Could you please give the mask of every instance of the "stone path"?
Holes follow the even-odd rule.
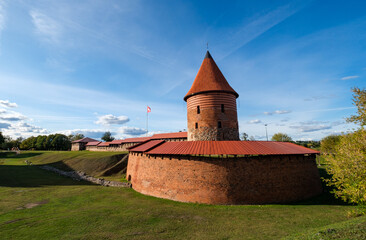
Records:
[[[131,183],[123,182],[119,182],[106,180],[102,178],[97,178],[90,176],[89,176],[85,173],[81,171],[68,171],[68,172],[60,170],[51,166],[43,165],[44,166],[39,166],[39,168],[57,173],[60,175],[72,178],[73,179],[78,181],[83,180],[100,185],[104,186],[119,187],[124,187],[131,188]]]

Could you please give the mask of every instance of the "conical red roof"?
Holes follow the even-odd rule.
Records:
[[[190,96],[205,92],[225,92],[234,94],[237,98],[239,96],[237,92],[231,87],[223,75],[210,54],[208,50],[204,59],[196,77],[190,89],[184,98],[185,102]]]

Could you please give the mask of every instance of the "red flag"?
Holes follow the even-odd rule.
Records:
[[[147,108],[147,113],[151,112],[151,109],[148,105]]]

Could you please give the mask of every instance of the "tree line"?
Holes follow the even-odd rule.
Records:
[[[34,136],[25,139],[20,137],[15,140],[8,136],[4,136],[0,131],[0,149],[5,150],[19,149],[24,150],[70,150],[72,141],[81,139],[85,137],[83,134],[78,133],[74,135],[55,134]],[[112,135],[111,132],[107,131],[102,135],[102,140],[107,141],[112,141],[115,139]]]
[[[0,148],[3,150],[19,149],[26,150],[71,150],[71,142],[85,137],[83,134],[79,134],[71,135],[67,136],[63,134],[40,135],[36,137],[33,136],[25,139],[20,137],[21,138],[13,139],[8,136],[4,136],[0,131]]]

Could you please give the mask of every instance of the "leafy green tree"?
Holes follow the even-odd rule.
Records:
[[[46,150],[50,150],[52,149],[52,145],[53,137],[54,139],[55,135],[51,134],[49,135],[48,135],[45,142],[44,143],[44,149]]]
[[[20,148],[26,150],[35,149],[36,147],[37,138],[32,136],[33,137],[30,137],[22,141],[21,145],[20,143]]]
[[[112,135],[111,132],[107,131],[108,132],[105,132],[101,139],[105,141],[106,142],[113,141],[115,139]]]
[[[1,149],[8,150],[6,149],[10,149],[14,146],[12,146],[12,141],[11,137],[7,136],[2,137],[4,138],[4,140],[2,144],[1,145]]]
[[[81,139],[85,137],[83,134],[79,133],[78,133],[74,135],[69,135],[68,137],[72,143],[73,140],[74,141]]]
[[[69,150],[71,146],[71,143],[69,139],[66,135],[60,134],[55,134],[54,138],[52,140],[51,144],[51,148],[54,150]]]
[[[45,143],[47,139],[47,136],[43,136],[41,135],[37,137],[36,145],[36,149],[39,150],[45,150]]]
[[[334,154],[335,152],[335,150],[341,139],[341,135],[330,135],[326,137],[324,137],[321,141],[321,152],[324,154]]]
[[[2,132],[0,132],[0,147],[4,142],[5,140],[3,134],[2,136]]]
[[[248,141],[249,139],[249,137],[247,133],[243,132],[241,135],[241,140],[244,141]]]
[[[277,133],[273,135],[271,139],[271,141],[287,142],[289,142],[293,141],[291,137],[286,134],[282,133]]]
[[[348,122],[352,122],[358,124],[362,127],[366,125],[366,90],[364,89],[362,89],[362,90],[356,87],[354,88],[352,88],[353,94],[353,103],[357,108],[357,114],[352,116],[348,118],[347,119]]]
[[[335,187],[334,194],[345,201],[362,205],[366,205],[366,134],[366,130],[361,129],[356,132],[341,136],[338,144],[333,147],[334,154],[324,155],[327,165],[327,172],[333,177],[328,180],[328,185]]]

